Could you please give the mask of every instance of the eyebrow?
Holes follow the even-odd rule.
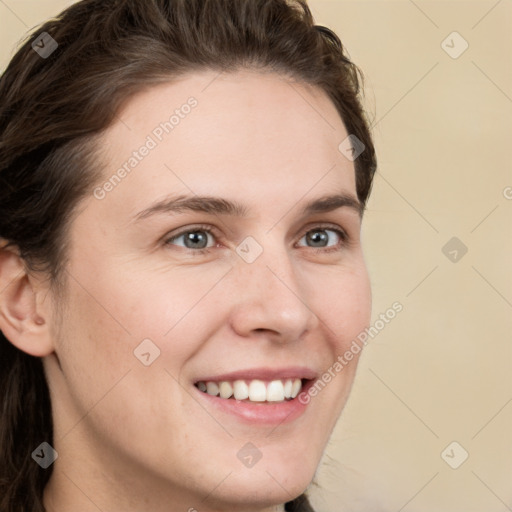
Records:
[[[216,214],[243,217],[247,217],[249,213],[249,209],[241,203],[217,197],[209,196],[194,196],[181,196],[166,198],[137,213],[133,218],[137,222],[157,214],[168,213],[180,213],[186,211],[200,212],[208,214]],[[300,212],[304,216],[321,213],[326,213],[344,207],[354,210],[362,217],[364,208],[361,202],[353,195],[344,193],[320,197],[306,204]]]

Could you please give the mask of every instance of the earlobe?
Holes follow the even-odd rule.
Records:
[[[48,322],[44,311],[37,311],[43,307],[37,305],[36,296],[37,290],[34,289],[34,282],[30,277],[21,258],[13,249],[0,249],[0,329],[6,338],[15,346],[24,352],[37,357],[45,357],[53,352],[53,341],[51,337]]]

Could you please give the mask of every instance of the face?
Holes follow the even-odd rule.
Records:
[[[345,403],[354,377],[358,354],[338,372],[332,367],[370,320],[371,294],[360,241],[361,220],[356,194],[354,164],[337,149],[348,134],[332,102],[320,89],[289,82],[277,74],[243,71],[227,74],[200,72],[146,90],[130,99],[101,140],[104,180],[84,199],[71,226],[65,309],[55,335],[55,353],[44,359],[53,399],[56,449],[60,453],[53,473],[65,472],[102,510],[113,497],[126,508],[141,499],[154,510],[166,510],[170,501],[179,510],[257,510],[288,501],[301,493],[311,481],[330,434]],[[331,367],[331,380],[312,393],[308,393]]]

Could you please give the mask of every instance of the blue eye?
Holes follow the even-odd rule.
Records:
[[[208,237],[213,238],[213,235],[210,229],[202,227],[191,230],[185,231],[179,234],[174,236],[166,241],[166,244],[177,245],[181,244],[170,244],[173,242],[183,237],[183,246],[187,249],[191,249],[196,251],[194,252],[201,252],[208,251],[210,247],[206,247],[208,243]]]
[[[326,228],[320,227],[309,231],[303,236],[301,240],[305,238],[307,242],[313,244],[309,247],[320,249],[327,247],[336,248],[344,243],[347,239],[346,233],[338,229],[330,228]],[[329,243],[333,236],[328,234],[333,232],[336,236],[334,238],[334,243]],[[338,242],[336,242],[336,238],[340,238]]]
[[[208,226],[197,226],[177,234],[165,240],[165,245],[177,245],[189,250],[195,254],[201,254],[209,252],[216,244],[212,244],[208,245],[209,239],[214,243],[216,239],[212,229]],[[323,252],[340,251],[348,241],[348,235],[342,230],[337,228],[320,226],[306,232],[301,238],[301,240],[306,239],[307,247]],[[175,243],[181,239],[183,243]]]

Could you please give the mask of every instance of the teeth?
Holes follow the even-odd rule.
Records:
[[[215,396],[219,394],[219,389],[218,385],[214,382],[210,382],[212,381],[208,382],[207,381],[206,388],[207,388],[206,391],[207,393],[213,396]]]
[[[267,392],[266,387],[264,382],[259,380],[252,380],[249,386],[249,400],[254,401],[261,402],[266,401],[267,397]]]
[[[291,379],[287,379],[284,385],[284,394],[285,398],[291,398],[291,394],[293,383]]]
[[[233,382],[225,381],[217,382],[211,381],[205,382],[201,381],[196,384],[199,390],[213,396],[219,396],[225,399],[233,398],[237,400],[248,400],[254,402],[278,402],[295,398],[298,394],[302,386],[302,380],[298,379],[275,380],[268,382],[256,379],[250,381],[238,380]]]
[[[282,381],[278,380],[270,382],[267,388],[267,401],[283,401],[285,397],[284,396],[284,387]]]
[[[243,400],[249,398],[249,390],[248,385],[244,382],[246,381],[239,380],[235,381],[233,386],[234,388],[234,398],[238,400]]]
[[[294,398],[297,396],[301,388],[301,381],[297,379],[296,378],[293,382],[291,393],[291,397]]]
[[[220,397],[225,399],[230,398],[233,394],[233,389],[232,385],[228,382],[224,381],[220,383],[219,388]]]

